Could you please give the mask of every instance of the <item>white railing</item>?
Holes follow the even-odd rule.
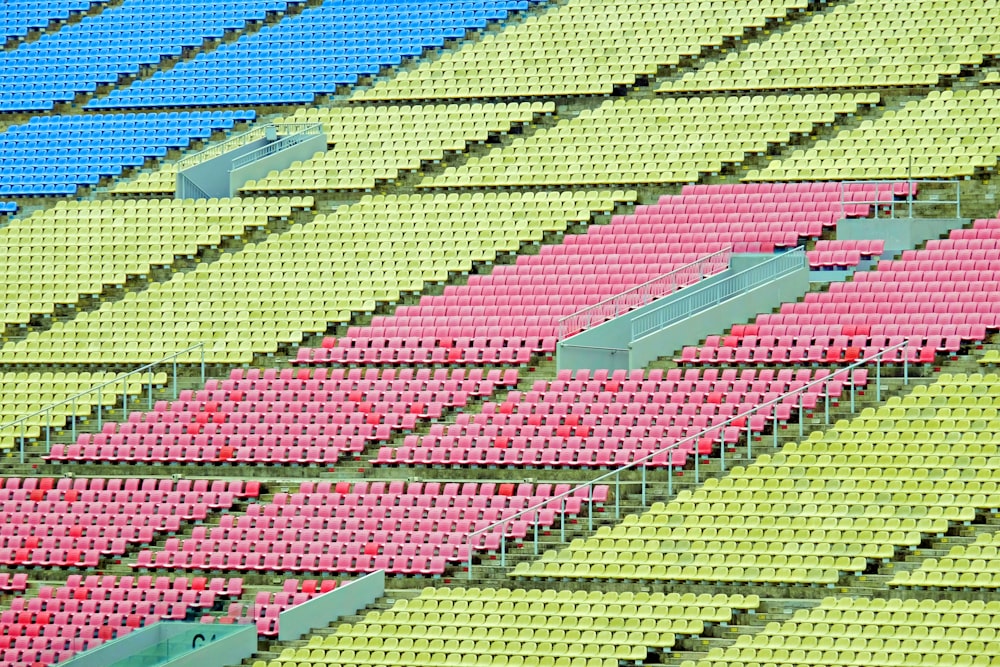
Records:
[[[715,253],[708,255],[637,286],[631,288],[578,311],[559,320],[559,341],[575,335],[675,292],[679,289],[726,270],[729,266],[731,246]]]
[[[289,123],[274,126],[282,136],[275,141],[236,158],[232,162],[230,169],[234,170],[257,161],[263,158],[303,142],[313,137],[324,135],[323,126],[317,123],[309,124],[295,124]]]
[[[706,309],[743,294],[748,290],[770,282],[792,271],[806,267],[804,247],[800,246],[793,250],[777,255],[759,264],[710,285],[691,289],[678,298],[648,312],[634,318],[631,323],[631,341],[635,341],[644,336]]]
[[[955,205],[955,218],[961,218],[961,181],[952,179],[929,179],[913,180],[903,181],[898,180],[841,182],[839,186],[841,217],[846,217],[848,207],[865,205],[874,206],[874,217],[878,219],[882,210],[889,209],[882,217],[894,219],[901,216],[904,211],[907,218],[913,218],[915,206],[928,206]],[[929,185],[931,184],[941,184],[954,186],[954,199],[941,199],[939,195],[931,193],[926,200],[919,201],[914,198],[919,185]],[[874,189],[874,196],[866,197],[858,196],[857,186],[865,186],[869,189]],[[897,188],[901,185],[905,186],[905,194],[897,194]]]
[[[810,389],[833,382],[846,382],[850,387],[850,411],[855,414],[855,370],[874,361],[876,373],[876,401],[881,402],[883,357],[900,349],[904,384],[909,385],[909,340],[898,344],[839,369],[833,370],[827,375],[752,408],[692,435],[687,436],[657,451],[554,496],[481,529],[471,532],[466,539],[468,550],[467,571],[469,580],[473,579],[473,541],[478,536],[500,530],[501,567],[506,567],[506,540],[503,533],[510,522],[527,515],[534,515],[534,553],[538,556],[538,522],[541,511],[555,502],[560,502],[560,540],[565,543],[565,514],[567,497],[576,496],[591,500],[588,515],[589,530],[593,530],[593,495],[596,484],[614,479],[615,518],[620,519],[620,499],[621,473],[638,468],[641,473],[641,506],[647,507],[647,475],[648,463],[678,450],[682,445],[694,443],[694,482],[700,484],[700,470],[697,444],[700,439],[711,436],[738,421],[745,420],[747,439],[747,458],[752,459],[753,432],[750,417],[765,411],[769,413],[779,404],[798,403],[799,413],[799,438],[803,437],[803,400]],[[829,385],[823,390],[825,423],[830,424],[830,400]],[[772,419],[773,446],[777,448],[778,417],[776,409],[773,415],[764,414]],[[673,495],[673,465],[668,465],[668,497]],[[725,441],[720,447],[721,470],[725,471]],[[588,491],[586,496],[580,495],[583,490]]]
[[[0,432],[20,426],[20,463],[25,463],[25,429],[28,422],[41,415],[46,415],[45,433],[47,454],[51,452],[52,414],[54,409],[66,405],[73,406],[69,417],[73,441],[77,436],[76,422],[77,414],[77,400],[90,394],[96,394],[97,428],[101,428],[103,424],[103,395],[107,387],[121,384],[121,392],[113,391],[113,395],[122,397],[122,422],[128,418],[128,380],[134,375],[149,374],[147,405],[148,410],[153,410],[153,376],[157,368],[168,363],[172,364],[172,375],[173,393],[175,400],[179,393],[177,371],[178,358],[187,355],[196,350],[200,351],[200,377],[202,386],[205,381],[205,370],[204,343],[199,343],[154,362],[142,366],[111,380],[104,382],[0,426]]]

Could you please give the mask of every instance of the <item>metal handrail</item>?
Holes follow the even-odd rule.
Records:
[[[177,161],[175,166],[177,173],[213,158],[217,157],[235,148],[265,136],[267,125],[263,125],[248,129],[244,132],[233,136],[217,144],[211,145],[200,151]]]
[[[159,360],[142,366],[119,376],[114,379],[103,382],[71,396],[4,424],[0,424],[0,432],[15,426],[21,425],[20,462],[24,464],[24,432],[25,424],[28,420],[43,414],[47,414],[46,434],[47,454],[51,447],[51,413],[54,409],[67,404],[72,404],[73,408],[72,429],[72,437],[76,439],[76,422],[75,417],[77,400],[82,397],[97,392],[98,429],[101,425],[103,408],[101,399],[102,391],[107,386],[122,384],[124,401],[123,408],[123,414],[127,419],[127,378],[137,374],[141,374],[165,363],[173,361],[173,377],[176,399],[177,395],[177,358],[185,355],[195,350],[201,350],[200,369],[202,385],[205,379],[205,362],[204,351],[205,343],[199,343],[183,350],[170,355]],[[149,389],[150,403],[152,396],[152,384],[150,383]]]
[[[631,342],[641,337],[687,317],[694,313],[719,304],[752,288],[779,277],[799,267],[804,265],[805,250],[803,246],[799,246],[792,250],[779,254],[767,260],[708,286],[696,287],[688,291],[678,299],[662,305],[634,318],[631,323]]]
[[[907,218],[913,218],[914,205],[931,205],[956,204],[955,218],[961,217],[961,181],[956,179],[915,179],[909,178],[905,180],[884,180],[852,181],[851,185],[875,185],[875,193],[874,198],[855,200],[846,198],[851,194],[850,190],[845,189],[845,182],[839,183],[839,193],[841,212],[842,216],[846,215],[845,207],[860,205],[875,205],[874,218],[879,219],[879,207],[888,205],[890,209],[889,218],[896,219],[897,204],[907,204]],[[939,200],[917,201],[914,197],[914,189],[918,184],[951,184],[955,186],[955,200]],[[901,200],[895,198],[894,187],[905,183],[907,190],[906,197]],[[880,198],[879,187],[883,185],[888,186],[887,192],[888,198]]]
[[[234,159],[230,167],[233,170],[252,163],[270,155],[302,142],[311,137],[320,136],[324,134],[322,125],[317,123],[307,124],[290,123],[273,126],[280,131],[285,131],[285,135],[273,142]]]
[[[876,400],[881,402],[881,365],[883,356],[900,349],[908,350],[910,344],[907,339],[900,343],[832,372],[828,376],[815,380],[730,418],[720,424],[713,425],[646,456],[534,505],[467,535],[465,544],[469,547],[467,564],[468,580],[472,580],[472,541],[476,537],[504,526],[526,514],[535,513],[535,550],[537,556],[537,514],[555,501],[561,501],[562,537],[564,542],[566,499],[583,489],[589,489],[589,499],[592,504],[594,485],[614,477],[616,486],[615,500],[616,508],[616,519],[620,514],[620,476],[622,472],[641,466],[642,478],[642,507],[646,506],[646,478],[647,466],[641,465],[663,454],[677,450],[683,444],[698,440],[710,433],[718,430],[740,419],[746,419],[748,458],[752,458],[752,441],[750,417],[761,410],[786,402],[788,397],[798,395],[800,408],[799,437],[803,437],[803,427],[801,418],[802,398],[810,387],[835,381],[838,376],[848,374],[851,386],[851,411],[854,412],[854,377],[853,370],[874,360],[877,364],[876,387]],[[905,351],[902,356],[905,386],[909,384],[909,358]],[[695,467],[695,483],[700,483],[699,458],[697,450],[694,455]],[[501,539],[501,566],[506,566],[506,540]],[[725,472],[725,443],[721,447],[721,469]],[[826,419],[829,424],[829,393],[826,391]],[[672,495],[672,475],[668,475],[668,495]],[[773,430],[775,445],[777,441],[777,413]],[[594,528],[592,507],[589,516],[590,529]]]
[[[579,310],[559,320],[559,336],[560,340],[580,333],[620,315],[647,304],[661,297],[674,293],[677,289],[694,283],[727,268],[732,246],[723,249],[705,256],[671,271]],[[689,283],[681,284],[676,280],[678,274],[706,263],[710,264],[722,257],[726,258],[726,266],[712,273],[699,271],[698,279]],[[653,288],[664,282],[671,278],[669,291],[657,292]],[[610,314],[598,315],[591,320],[591,314],[603,310],[609,306],[614,307]],[[571,327],[569,323],[586,317],[586,323]],[[630,302],[627,297],[639,293],[639,303]],[[618,306],[625,306],[621,311]]]

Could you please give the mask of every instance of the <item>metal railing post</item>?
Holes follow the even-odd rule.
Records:
[[[752,458],[752,446],[753,436],[751,422],[751,415],[747,415],[746,418],[747,447],[747,454],[748,458]]]
[[[539,551],[538,546],[539,542],[538,537],[539,524],[540,516],[539,511],[536,510],[535,514],[533,546],[534,546],[534,555],[538,555]]]
[[[695,456],[695,484],[700,483],[700,475],[699,462],[700,456],[697,447],[696,443],[694,452]]]
[[[593,531],[593,511],[594,494],[593,496],[594,487],[592,483],[588,485],[589,506],[588,517],[588,530]]]
[[[855,389],[854,374],[852,369],[848,369],[850,377],[850,406],[851,414],[854,414],[855,410]]]
[[[20,463],[24,465],[25,459],[25,430],[24,421],[22,420],[20,424],[20,445],[19,449],[20,453]]]
[[[877,357],[876,370],[876,402],[881,402],[881,356]]]
[[[75,443],[77,435],[76,432],[76,398],[74,397],[72,401],[72,411],[70,419],[71,419],[71,428],[72,438]]]
[[[566,496],[564,495],[561,499],[561,508],[560,517],[561,521],[560,526],[560,541],[565,543],[565,525],[566,503]]]
[[[668,497],[672,497],[673,493],[672,488],[673,471],[672,460],[672,452],[670,452],[668,462],[667,468],[668,472]]]
[[[909,341],[904,341],[906,342],[906,346],[902,348],[903,359],[904,379],[904,385],[909,385],[909,356],[908,352],[909,346]]]
[[[177,366],[177,362],[175,356],[172,362],[173,391],[173,396],[174,400],[177,400],[179,393],[178,389]]]
[[[49,454],[51,453],[51,409],[46,411],[46,453]]]
[[[127,421],[128,411],[127,379],[123,376],[123,387],[122,391],[123,403],[122,411],[123,415],[123,422]]]
[[[470,582],[473,578],[473,557],[472,559],[473,550],[472,545],[470,540],[467,540],[468,554],[467,571],[468,575],[467,577]]]
[[[647,470],[647,466],[644,464],[641,469],[642,486],[641,491],[641,497],[642,505],[645,509],[647,502],[647,490],[646,486]]]
[[[506,567],[506,530],[501,531],[501,567]]]
[[[152,411],[153,407],[153,388],[154,374],[152,368],[150,368],[149,375],[148,394],[148,398],[147,402],[149,411]]]
[[[825,424],[830,425],[830,391],[829,384],[824,392],[824,412]]]
[[[206,376],[205,367],[205,356],[204,343],[200,347],[200,381],[202,385],[205,383],[205,374]]]
[[[799,394],[798,406],[799,410],[799,438],[801,439],[804,434],[804,426],[805,414],[804,407],[803,394],[801,391]]]
[[[103,408],[102,390],[102,386],[98,384],[97,391],[97,415],[98,431],[102,430]]]
[[[615,479],[615,518],[618,519],[620,518],[620,472],[616,472]]]

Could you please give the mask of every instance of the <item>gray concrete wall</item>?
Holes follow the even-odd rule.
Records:
[[[805,294],[809,289],[809,271],[807,266],[803,266],[773,280],[741,293],[735,297],[699,312],[638,339],[632,343],[629,364],[630,368],[643,368],[658,357],[677,355],[684,346],[696,344],[708,335],[721,333],[736,323],[745,321],[761,313],[769,312],[784,302],[793,301]]]
[[[250,180],[258,180],[265,177],[272,171],[281,171],[288,168],[294,161],[304,161],[310,159],[318,152],[325,152],[327,148],[327,139],[325,134],[318,134],[301,142],[239,168],[230,171],[228,186],[232,194],[228,196],[235,196],[240,188]]]
[[[637,368],[630,364],[628,348],[632,333],[632,322],[635,318],[684,296],[687,289],[700,289],[723,281],[735,274],[774,258],[775,254],[742,253],[731,255],[729,269],[643,306],[558,343],[556,360],[558,369],[606,369],[613,370]]]
[[[325,594],[321,595],[281,613],[279,617],[279,641],[297,640],[314,628],[327,626],[343,616],[352,614],[368,606],[384,594],[385,576],[384,571],[377,571],[347,583]]]
[[[936,238],[967,223],[968,219],[947,218],[943,219],[903,219],[845,219],[837,222],[837,240],[860,240],[885,239],[885,251],[882,257],[890,257],[903,251],[914,248],[930,239]]]
[[[233,150],[189,168],[178,174],[178,183],[177,196],[182,198],[191,196],[184,189],[181,182],[183,177],[188,179],[209,197],[214,198],[222,198],[232,196],[230,173],[230,165],[234,159],[264,146],[270,143],[264,138],[260,138]]]
[[[165,667],[201,667],[205,665],[225,665],[238,664],[258,650],[256,626],[212,625],[196,623],[164,621],[142,629],[78,654],[67,661],[60,663],[61,667],[149,667],[153,665],[161,665]]]

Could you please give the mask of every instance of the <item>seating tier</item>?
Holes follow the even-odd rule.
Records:
[[[811,20],[793,24],[790,28],[719,61],[709,61],[700,70],[687,72],[680,79],[663,82],[659,90],[673,92],[753,90],[864,88],[892,86],[934,86],[944,76],[958,75],[963,67],[979,65],[988,57],[1000,51],[1000,43],[993,26],[993,7],[977,0],[960,0],[943,4],[938,0],[863,0],[836,6],[814,15]],[[962,40],[946,42],[940,37],[944,31],[962,35]],[[878,57],[878,67],[871,66],[873,57]]]
[[[752,466],[734,467],[726,477],[708,480],[698,489],[681,491],[673,502],[655,503],[647,514],[628,516],[619,526],[599,528],[593,538],[577,538],[566,550],[546,552],[538,562],[517,564],[515,575],[532,578],[728,582],[780,584],[836,584],[844,573],[863,573],[871,561],[892,558],[897,549],[919,545],[926,534],[944,534],[952,523],[973,521],[977,511],[997,507],[1000,500],[996,469],[1000,466],[996,391],[976,392],[944,382],[916,387],[910,396],[890,398],[885,407],[865,410],[855,420],[838,422],[832,430],[814,432],[808,441],[786,445],[778,455],[760,455]]]
[[[583,111],[551,128],[542,128],[529,137],[516,139],[507,147],[499,147],[481,158],[472,157],[463,165],[436,176],[429,176],[417,186],[424,188],[445,187],[554,186],[656,183],[692,183],[705,174],[719,173],[725,164],[742,163],[748,154],[765,154],[770,144],[787,143],[794,134],[810,133],[817,124],[833,123],[838,114],[853,114],[860,105],[879,101],[876,93],[689,98],[659,97],[651,99],[608,100],[596,109]]]
[[[115,83],[121,75],[137,75],[144,66],[158,65],[163,57],[181,56],[185,48],[201,47],[206,39],[219,39],[228,31],[244,28],[248,21],[263,21],[270,12],[284,11],[289,3],[283,0],[251,0],[234,5],[221,4],[210,0],[185,0],[181,3],[170,0],[126,0],[95,15],[85,17],[78,23],[67,25],[57,32],[43,35],[39,40],[0,54],[0,76],[5,82],[3,93],[0,97],[0,111],[50,111],[56,103],[72,101],[79,93],[93,93],[103,84]]]
[[[397,303],[402,293],[422,290],[427,283],[443,282],[451,272],[468,272],[475,262],[494,260],[498,253],[517,251],[522,242],[540,241],[546,232],[562,232],[570,222],[588,221],[593,213],[611,211],[617,202],[634,200],[634,192],[587,191],[580,192],[511,193],[378,196],[347,206],[254,244],[163,283],[157,283],[44,332],[33,333],[0,349],[0,361],[7,363],[150,363],[204,341],[206,362],[248,363],[254,354],[275,352],[280,344],[298,343],[306,333],[323,333],[331,323],[347,322],[356,313],[373,312],[376,303]],[[200,361],[200,352],[190,354],[179,361]]]
[[[699,54],[703,48],[718,47],[729,38],[740,38],[747,29],[763,27],[770,19],[782,19],[792,10],[806,7],[804,0],[755,0],[751,2],[723,2],[719,0],[667,1],[654,6],[634,0],[572,0],[479,41],[441,54],[440,58],[380,82],[368,90],[356,92],[353,99],[368,100],[483,98],[593,94],[611,94],[617,87],[635,84],[639,77],[655,75],[659,67],[679,64],[683,58]]]
[[[794,151],[789,158],[771,161],[763,170],[749,170],[744,181],[786,181],[839,179],[948,178],[972,176],[978,169],[995,166],[1000,150],[993,139],[993,130],[1000,122],[1000,89],[981,88],[977,89],[933,90],[926,97],[907,103],[902,109],[886,111],[876,119],[865,120],[854,130],[843,130],[832,139],[819,141],[811,148]],[[956,137],[963,137],[961,142],[952,141]]]
[[[595,487],[593,495],[580,492],[538,508],[546,499],[570,490],[571,485],[532,484],[360,482],[353,485],[342,483],[290,494],[278,492],[270,503],[250,505],[243,516],[223,515],[217,527],[195,526],[189,538],[168,538],[162,551],[141,551],[131,566],[138,570],[154,568],[272,572],[370,572],[381,570],[394,574],[443,575],[448,566],[459,564],[482,552],[496,553],[508,537],[520,543],[534,526],[549,528],[563,515],[571,517],[589,509],[589,503],[603,504],[609,492],[606,486]],[[535,511],[515,517],[520,511],[537,507]],[[504,518],[511,520],[502,526],[493,525]]]

